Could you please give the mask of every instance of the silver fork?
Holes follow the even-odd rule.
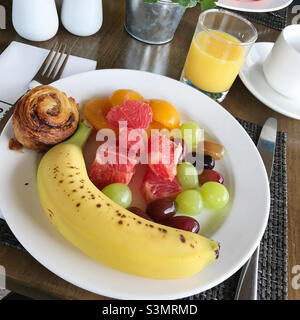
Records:
[[[65,57],[62,63],[61,62],[64,54],[65,54],[67,46],[65,44],[56,42],[45,59],[42,65],[30,83],[29,86],[30,89],[37,85],[42,84],[46,85],[59,79],[63,72],[67,63],[73,47],[75,43],[75,41],[72,45],[67,52]]]

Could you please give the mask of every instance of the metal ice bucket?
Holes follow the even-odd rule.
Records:
[[[172,40],[179,23],[185,11],[185,8],[168,0],[160,0],[156,3],[145,3],[141,0],[126,0],[126,14],[125,29],[130,35],[139,40],[151,44],[161,44],[166,43]]]

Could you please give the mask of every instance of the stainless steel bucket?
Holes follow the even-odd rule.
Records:
[[[166,43],[172,40],[179,23],[185,11],[185,8],[168,0],[160,0],[156,3],[146,3],[141,0],[126,0],[126,14],[125,29],[130,35],[139,40],[151,44],[161,44]]]

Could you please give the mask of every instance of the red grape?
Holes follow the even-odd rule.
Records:
[[[141,217],[150,221],[153,221],[153,219],[150,219],[152,218],[148,216],[144,211],[137,207],[130,207],[128,210],[137,215]]]
[[[198,233],[200,229],[200,227],[198,221],[191,217],[185,216],[176,216],[169,219],[165,222],[165,225],[175,228],[188,231],[191,232]]]
[[[223,184],[224,180],[224,179],[220,173],[214,170],[204,169],[201,175],[199,175],[199,184],[202,185],[207,182],[211,181],[221,183],[219,184]]]
[[[175,201],[171,199],[157,199],[149,204],[147,207],[146,212],[152,219],[157,222],[161,222],[166,220],[172,217],[176,214],[176,208]]]

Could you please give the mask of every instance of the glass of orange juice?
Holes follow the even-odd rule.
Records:
[[[222,102],[239,72],[252,45],[257,40],[257,32],[254,26],[248,21],[242,17],[234,13],[220,9],[205,10],[200,15],[187,57],[181,77],[182,81],[200,90],[218,102]]]

